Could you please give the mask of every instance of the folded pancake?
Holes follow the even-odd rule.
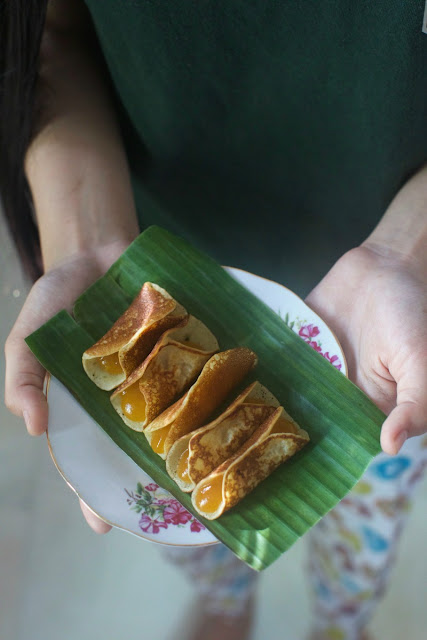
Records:
[[[123,382],[126,378],[148,355],[164,331],[177,325],[188,315],[185,309],[179,304],[163,289],[155,284],[146,282],[130,306],[101,339],[83,353],[82,360],[83,367],[87,374],[98,387],[105,390],[111,390]]]
[[[165,331],[147,357],[114,392],[110,399],[114,407],[126,424],[134,430],[141,431],[165,409],[171,405],[184,390],[195,380],[207,361],[219,348],[216,338],[201,321],[192,316],[188,316],[176,327]]]
[[[192,494],[192,503],[197,513],[210,520],[215,519],[236,504],[266,478],[280,465],[302,448],[309,440],[308,434],[298,426],[282,407],[279,407],[253,434],[245,444],[231,457],[200,482],[196,486]]]
[[[197,380],[183,396],[148,425],[144,432],[153,450],[164,459],[175,441],[181,437],[204,424],[226,398],[236,385],[240,383],[250,370],[256,365],[257,359],[256,354],[246,347],[240,347],[218,353],[211,357],[204,366]]]
[[[258,382],[253,382],[239,395],[223,413],[210,423],[182,437],[173,444],[166,458],[166,467],[169,474],[184,492],[191,492],[197,484],[211,472],[240,449],[258,427],[266,421],[268,417],[272,415],[280,403],[269,391]]]

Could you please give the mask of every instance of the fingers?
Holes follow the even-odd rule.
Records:
[[[24,418],[28,432],[32,435],[40,435],[46,431],[48,419],[48,405],[43,391],[45,371],[35,358],[18,332],[13,330],[5,345],[6,368],[5,385],[5,403],[9,410],[15,414]]]
[[[35,436],[41,435],[46,431],[48,423],[48,406],[46,398],[43,392],[43,388],[45,372],[41,367],[41,375],[38,376],[39,385],[22,385],[18,386],[17,391],[21,396],[22,413],[29,434]]]
[[[401,375],[396,374],[397,386],[397,404],[383,424],[381,435],[381,445],[384,451],[391,455],[396,455],[407,438],[423,434],[427,431],[427,354],[417,354],[411,361],[408,360]]]
[[[43,276],[32,288],[24,304],[5,345],[6,372],[5,379],[5,404],[14,414],[24,417],[28,432],[32,435],[40,435],[46,431],[48,420],[48,404],[43,392],[44,385],[45,371],[31,352],[25,342],[25,338],[40,326],[56,312],[59,296],[56,290],[52,290],[42,282],[47,276]],[[61,290],[66,290],[63,285]]]
[[[107,533],[113,528],[108,524],[102,520],[97,516],[91,510],[81,499],[80,501],[80,506],[84,517],[89,525],[95,532],[99,534],[103,534]]]

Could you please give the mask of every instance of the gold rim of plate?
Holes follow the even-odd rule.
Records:
[[[189,544],[180,544],[157,540],[149,537],[143,534],[127,528],[122,525],[112,521],[103,516],[87,503],[86,501],[68,478],[56,459],[49,436],[49,432],[47,427],[46,432],[47,442],[50,455],[57,470],[68,486],[93,514],[105,523],[113,527],[127,532],[150,542],[167,546],[184,547],[199,547],[219,544],[221,542],[217,540],[209,542]],[[43,392],[47,400],[50,386],[51,376],[50,372],[46,372],[44,380],[44,387]]]
[[[122,530],[148,541],[167,546],[186,547],[197,547],[208,546],[221,543],[217,540],[203,543],[187,544],[181,544],[159,541],[129,529],[120,524],[109,520],[101,515],[86,502],[63,471],[56,458],[53,449],[49,436],[49,432],[47,427],[46,434],[49,452],[56,468],[68,486],[93,514],[102,521],[111,526]],[[347,361],[341,345],[335,333],[323,319],[322,321],[328,329],[336,342],[344,367],[343,375],[348,376],[348,370]],[[317,313],[309,307],[303,299],[286,286],[267,278],[258,275],[257,278],[271,283],[284,289],[289,292],[309,308],[317,317]],[[47,401],[50,386],[51,374],[46,372],[44,380],[44,386],[43,391]],[[250,274],[245,270],[226,266],[225,269],[232,269],[241,273]]]
[[[198,518],[212,533],[253,569],[261,571],[270,565],[304,535],[353,488],[375,456],[381,451],[379,436],[385,415],[366,395],[343,374],[345,361],[342,354],[340,371],[330,362],[330,356],[340,353],[339,342],[321,318],[295,294],[281,284],[254,275],[254,287],[245,271],[236,269],[233,277],[214,260],[185,240],[159,227],[151,226],[144,230],[102,277],[81,294],[74,305],[73,316],[64,309],[26,338],[26,342],[40,363],[68,389],[86,411],[124,452],[160,486],[165,488],[197,518],[188,495],[183,495],[140,433],[124,431],[117,413],[113,411],[107,394],[95,389],[82,371],[80,354],[104,334],[127,308],[145,281],[157,282],[212,330],[224,349],[245,345],[255,351],[260,359],[257,376],[292,414],[299,424],[313,427],[308,447],[271,476],[240,504],[215,521]],[[320,328],[321,355],[298,335],[300,325],[318,324]],[[50,439],[58,459],[81,493],[85,495],[87,483],[74,480],[74,466],[69,472],[56,447],[55,425],[50,425]],[[107,512],[113,520],[119,519],[132,530],[139,528],[127,523],[128,514],[116,509]],[[194,542],[186,537],[182,539],[171,538],[172,542]],[[277,304],[282,293],[289,300]],[[95,503],[102,513],[103,502]]]

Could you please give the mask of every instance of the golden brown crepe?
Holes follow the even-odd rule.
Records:
[[[239,383],[256,364],[257,360],[256,354],[246,347],[237,347],[214,355],[208,360],[198,378],[189,390],[176,402],[156,418],[144,431],[153,450],[164,459],[172,445],[177,439],[202,425],[223,402],[235,386]]]
[[[266,478],[280,465],[302,448],[309,440],[308,434],[298,426],[282,407],[279,407],[253,434],[245,444],[231,457],[200,482],[196,486],[192,494],[192,505],[198,513],[209,520],[215,519],[236,504]]]
[[[188,315],[185,309],[179,304],[163,289],[155,284],[146,282],[139,293],[130,306],[103,337],[91,347],[84,352],[82,359],[83,366],[87,374],[98,387],[105,390],[111,390],[123,382],[126,378],[148,355],[163,332],[177,325]]]
[[[143,363],[115,390],[110,399],[114,407],[127,425],[134,430],[141,431],[165,409],[195,380],[207,361],[219,348],[217,340],[202,322],[192,316],[188,316],[176,327],[165,331]]]
[[[210,423],[182,437],[173,444],[166,458],[166,467],[169,474],[184,492],[191,492],[198,483],[222,463],[233,455],[249,438],[253,433],[276,409],[280,403],[269,391],[258,382],[253,382],[239,395],[223,413]]]

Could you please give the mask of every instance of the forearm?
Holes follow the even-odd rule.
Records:
[[[55,23],[55,12],[47,22],[41,52],[39,99],[41,106],[41,120],[36,134],[27,152],[25,167],[33,198],[40,235],[42,252],[45,269],[49,269],[75,253],[87,251],[119,241],[131,240],[138,232],[138,228],[127,162],[104,72],[90,40],[91,31],[80,24],[68,27]]]
[[[363,244],[386,256],[391,255],[407,262],[416,263],[427,274],[427,165],[424,165],[404,186],[395,197],[377,226]]]

